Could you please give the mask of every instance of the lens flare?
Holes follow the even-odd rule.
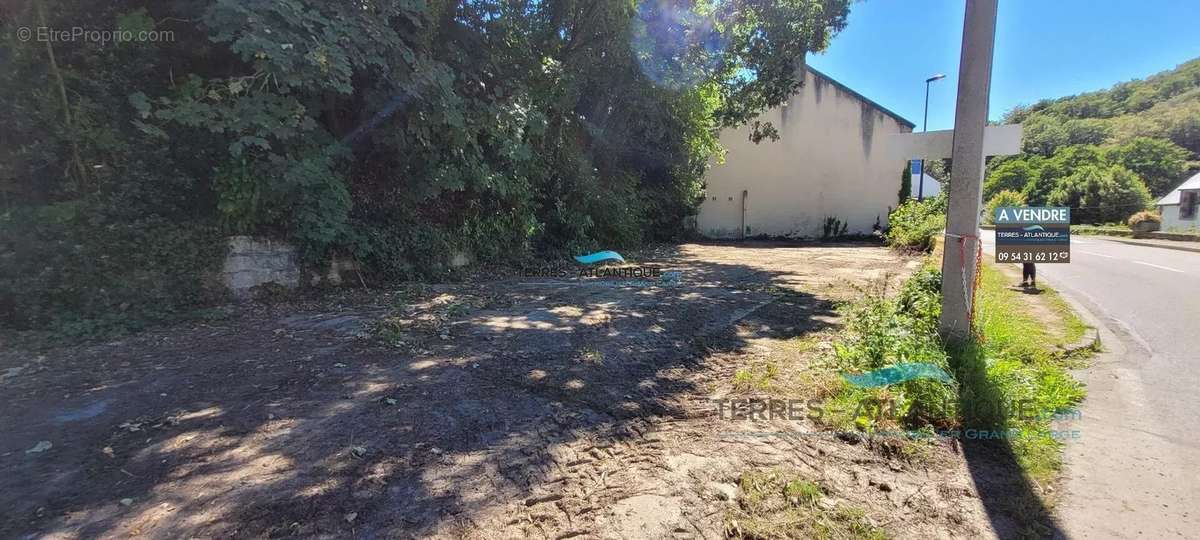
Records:
[[[695,12],[685,3],[662,0],[649,0],[639,4],[635,19],[631,46],[643,73],[658,86],[678,90],[693,88],[712,75],[719,66],[726,44],[726,39],[716,27],[713,19]]]

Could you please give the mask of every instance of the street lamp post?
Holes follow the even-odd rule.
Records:
[[[928,108],[930,84],[935,81],[945,78],[945,74],[936,74],[926,80],[925,106],[922,130],[923,133],[927,131],[927,126]],[[923,182],[925,174],[925,161],[922,157],[920,171],[918,193],[918,200],[923,201]]]

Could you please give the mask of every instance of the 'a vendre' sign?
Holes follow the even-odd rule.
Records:
[[[995,210],[994,221],[996,228],[996,255],[995,259],[997,263],[1070,263],[1070,209],[1065,207],[999,207]]]

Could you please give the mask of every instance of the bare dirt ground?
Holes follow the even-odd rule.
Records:
[[[976,537],[996,534],[957,446],[944,442],[917,460],[868,441],[820,437],[748,436],[752,433],[815,431],[807,422],[722,419],[713,401],[734,394],[735,371],[802,340],[829,335],[839,322],[834,302],[862,294],[857,288],[901,281],[918,263],[877,246],[860,244],[801,246],[763,243],[740,246],[684,245],[648,253],[640,261],[683,273],[678,286],[499,276],[480,281],[352,295],[336,300],[243,309],[223,321],[153,331],[106,344],[0,355],[0,538],[219,537],[719,538],[734,530],[739,480],[746,471],[788,471],[822,486],[821,507],[861,509],[864,522],[898,538]]]

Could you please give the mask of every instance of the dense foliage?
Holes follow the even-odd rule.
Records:
[[[1200,168],[1200,162],[1194,161],[1200,151],[1200,58],[1146,79],[1120,83],[1107,90],[1039,102],[1029,107],[1018,107],[1007,113],[1003,122],[1024,124],[1023,153],[1017,156],[990,159],[984,189],[984,201],[1005,190],[1021,192],[1032,205],[1087,202],[1088,207],[1073,212],[1073,221],[1085,224],[1093,220],[1120,221],[1152,204],[1152,198],[1164,195],[1185,179],[1190,168]],[[1057,190],[1060,194],[1051,203],[1050,194]],[[1144,184],[1144,190],[1132,184]]]
[[[897,364],[922,363],[936,366],[948,373],[953,373],[948,355],[938,334],[938,320],[941,310],[941,271],[926,267],[908,279],[895,299],[883,295],[869,295],[845,308],[845,328],[834,348],[839,371],[855,373],[870,371]],[[957,423],[958,403],[955,387],[936,380],[919,378],[890,386],[886,391],[889,398],[895,400],[895,411],[904,427],[920,428],[930,425],[941,428]],[[879,390],[844,385],[836,399],[843,403],[858,403],[878,397]],[[870,430],[872,418],[853,418],[856,427]],[[841,410],[860,411],[858,406],[841,406]]]
[[[1109,89],[1056,99],[1044,100],[1027,107],[1018,107],[1008,112],[1003,119],[1004,123],[1023,123],[1025,127],[1024,152],[1048,156],[1061,146],[1109,142],[1124,144],[1138,137],[1165,139],[1194,153],[1200,152],[1200,59],[1195,59],[1145,79],[1119,83]]]
[[[71,303],[112,308],[129,302],[114,298],[132,282],[154,282],[141,297],[166,309],[191,303],[193,293],[158,295],[174,279],[200,284],[220,258],[207,256],[222,234],[247,233],[289,239],[313,263],[333,254],[355,258],[377,279],[439,274],[452,253],[464,252],[481,261],[624,246],[677,236],[703,196],[702,174],[710,159],[721,157],[715,133],[722,127],[742,124],[796,92],[798,68],[808,51],[822,49],[845,24],[849,0],[607,1],[398,0],[339,2],[296,0],[115,1],[101,5],[80,0],[29,1],[6,6],[0,100],[6,127],[0,147],[0,191],[7,215],[0,236],[0,306],[7,322],[29,327],[46,323],[53,305],[32,293],[45,283],[72,283]],[[160,32],[160,38],[114,42],[18,40],[15,27],[76,27]],[[84,255],[122,261],[85,285],[65,269]],[[176,231],[203,231],[204,257],[189,260],[171,248]],[[772,125],[754,124],[754,139],[774,136]],[[30,252],[22,239],[37,237],[46,246]],[[36,277],[34,254],[48,262]]]
[[[1051,481],[1060,465],[1060,443],[1051,432],[1055,415],[1070,415],[1084,396],[1084,387],[1066,371],[1073,363],[1059,352],[1064,345],[1078,342],[1086,327],[1053,291],[1046,294],[1051,315],[1032,315],[1022,293],[1011,290],[1011,277],[985,264],[976,298],[976,327],[983,340],[956,344],[943,343],[937,332],[941,306],[941,273],[928,265],[909,278],[896,296],[872,290],[844,308],[845,327],[834,347],[836,369],[841,373],[861,373],[899,364],[918,362],[935,365],[952,376],[953,384],[930,379],[915,379],[883,387],[865,388],[842,382],[833,396],[824,421],[840,429],[879,433],[903,428],[913,438],[928,437],[935,429],[1001,431],[1022,469],[1036,482]],[[1046,316],[1057,317],[1063,328],[1061,332],[1046,323]]]
[[[885,236],[888,245],[899,248],[928,251],[932,249],[935,236],[946,226],[947,195],[944,191],[937,196],[920,201],[910,198],[889,214],[889,227]]]
[[[1150,195],[1145,186],[1132,172],[1118,165],[1103,168],[1089,165],[1076,168],[1074,172],[1060,181],[1047,197],[1047,204],[1051,206],[1063,206],[1072,207],[1072,220],[1081,223],[1097,223],[1120,222],[1129,216],[1147,207],[1151,202]]]
[[[994,224],[996,210],[1001,207],[1018,207],[1025,206],[1029,203],[1021,192],[1005,190],[998,193],[987,201],[984,207],[982,218],[983,223],[988,224]]]

